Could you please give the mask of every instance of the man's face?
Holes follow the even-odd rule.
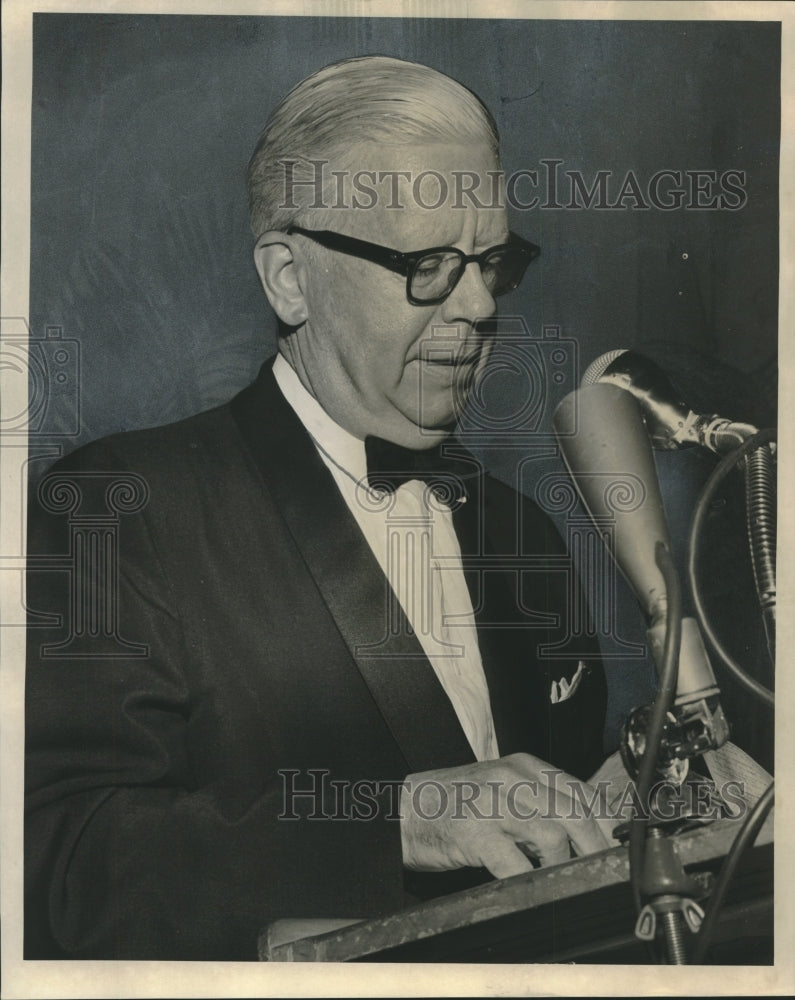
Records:
[[[479,265],[470,263],[452,294],[439,305],[421,306],[408,303],[405,278],[378,265],[313,244],[309,250],[305,237],[293,236],[311,256],[303,280],[308,318],[306,324],[287,337],[283,347],[304,383],[336,422],[359,438],[374,434],[412,448],[430,447],[449,434],[474,381],[485,364],[492,344],[476,329],[476,322],[494,315],[495,302],[482,281]],[[465,208],[453,208],[454,171],[474,171],[484,179],[479,191],[480,201],[489,204],[490,183],[485,171],[500,169],[488,147],[435,146],[383,148],[364,145],[350,159],[367,170],[410,171],[413,178],[429,169],[446,177],[450,196],[438,210],[422,207],[438,200],[438,183],[429,177],[422,185],[419,201],[412,196],[412,182],[400,181],[401,208],[388,208],[392,182],[378,186],[379,204],[368,210],[340,209],[333,224],[306,222],[306,228],[327,228],[405,252],[443,246],[454,246],[471,255],[506,241],[509,232],[504,208],[475,208],[464,198]]]

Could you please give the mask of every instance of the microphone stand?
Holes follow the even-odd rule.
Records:
[[[664,834],[665,821],[652,823],[646,811],[655,773],[671,779],[675,788],[682,787],[690,759],[722,745],[728,737],[728,726],[720,706],[719,693],[695,620],[682,618],[681,591],[670,553],[665,517],[651,457],[651,442],[667,449],[700,442],[718,453],[733,448],[715,472],[715,484],[745,455],[767,444],[771,437],[753,433],[755,429],[714,418],[681,419],[684,405],[661,397],[660,384],[654,371],[647,386],[635,377],[634,392],[626,392],[627,384],[598,386],[600,378],[563,400],[555,414],[554,425],[564,460],[585,505],[595,522],[606,513],[616,521],[611,553],[631,583],[651,625],[648,635],[661,680],[655,703],[632,712],[625,726],[621,751],[626,770],[636,781],[640,809],[623,828],[623,838],[629,840],[630,877],[638,917],[635,935],[649,943],[656,937],[658,917],[663,929],[670,964],[686,964],[684,925],[697,934],[704,923],[704,912],[694,899],[709,895],[714,881],[710,875],[689,876],[677,859],[672,840]],[[747,466],[748,519],[755,576],[769,635],[773,636],[775,595],[771,448],[765,447],[765,454]],[[643,484],[643,502],[624,511],[609,509],[601,482],[608,476],[628,477]],[[708,502],[708,489],[699,501],[691,535],[690,578],[694,581],[696,541]],[[705,618],[694,586],[696,608],[708,638],[726,660]],[[698,934],[698,953],[705,954],[708,934]],[[659,583],[648,565],[652,545]],[[686,657],[681,678],[679,660],[682,649]],[[694,818],[688,814],[678,819],[678,827]],[[720,900],[710,910],[711,923]],[[737,843],[749,842],[742,831]],[[772,694],[753,681],[772,701]],[[622,826],[613,834],[622,840]],[[688,431],[682,441],[678,430]]]
[[[702,963],[727,889],[743,851],[752,844],[774,801],[772,783],[743,823],[716,881],[707,873],[689,877],[677,859],[672,842],[660,825],[651,825],[645,817],[634,816],[628,829],[631,882],[638,915],[635,936],[650,943],[655,940],[658,918],[663,928],[669,964],[686,964],[685,925],[696,936],[691,961]],[[736,664],[724,649],[709,624],[698,587],[695,570],[701,531],[713,494],[735,466],[742,462],[745,470],[748,530],[754,575],[772,657],[775,649],[775,520],[772,449],[776,431],[768,429],[749,436],[724,457],[707,482],[697,505],[690,533],[688,574],[702,630],[723,660],[749,690],[772,708],[773,694]],[[695,744],[689,753],[683,746],[671,746],[670,713],[677,684],[679,637],[681,633],[681,592],[668,549],[658,542],[654,556],[666,582],[667,606],[664,651],[659,658],[660,688],[649,717],[649,709],[636,710],[627,721],[621,755],[630,774],[635,770],[640,804],[645,807],[655,772],[663,770],[672,750],[680,757],[696,756],[699,752]],[[636,748],[639,734],[646,735],[642,756],[632,754],[628,745],[634,717]],[[710,897],[706,915],[693,898]],[[619,827],[615,836],[628,836]]]
[[[667,720],[676,695],[682,628],[682,601],[680,585],[668,547],[659,541],[655,547],[655,560],[666,582],[667,614],[658,693],[651,710],[651,718],[645,732],[645,745],[637,771],[637,793],[641,810],[634,814],[629,825],[629,853],[630,875],[637,915],[635,935],[650,945],[656,937],[658,915],[663,928],[669,964],[686,964],[684,924],[694,933],[699,932],[705,913],[692,897],[703,897],[709,890],[709,882],[688,875],[679,860],[672,841],[658,824],[650,824],[650,817],[645,814],[654,777],[658,771]],[[627,767],[629,763],[622,745],[622,757]],[[615,834],[621,836],[621,827]]]

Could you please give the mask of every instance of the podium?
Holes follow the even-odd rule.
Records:
[[[630,885],[627,847],[617,847],[559,865],[496,881],[429,901],[385,917],[361,921],[277,921],[266,928],[258,941],[261,961],[316,962],[376,961],[383,962],[563,963],[644,964],[651,960],[644,944],[634,937],[635,914]],[[773,963],[773,845],[771,816],[741,861],[723,905],[707,961],[716,964],[764,965]],[[739,821],[723,820],[673,836],[677,853],[687,872],[717,872],[739,829]]]

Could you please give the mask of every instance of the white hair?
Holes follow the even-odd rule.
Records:
[[[285,163],[289,161],[292,181],[314,175],[310,160],[333,162],[335,168],[353,169],[356,165],[349,162],[350,150],[358,143],[365,142],[398,145],[445,141],[484,144],[497,155],[500,137],[492,114],[475,94],[458,82],[427,66],[386,56],[368,56],[342,60],[320,69],[293,88],[267,122],[249,162],[247,175],[251,228],[256,236],[270,229],[283,230],[300,221],[311,192],[305,184],[289,199],[285,198]]]

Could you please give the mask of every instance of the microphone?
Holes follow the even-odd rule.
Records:
[[[665,580],[654,555],[658,541],[671,550],[669,532],[641,400],[611,380],[597,380],[565,396],[553,414],[553,425],[564,462],[584,505],[637,598],[648,622],[647,638],[657,669],[661,674],[668,607]],[[730,732],[719,702],[719,692],[696,620],[683,619],[676,697],[666,726],[658,757],[658,771],[679,784],[687,773],[686,759],[723,744]],[[637,771],[637,759],[642,756],[650,709],[635,709],[626,724],[621,748],[628,771]]]
[[[680,397],[666,374],[654,361],[639,353],[629,350],[613,350],[597,358],[586,370],[581,383],[583,387],[598,383],[614,384],[628,391],[638,400],[653,446],[659,450],[672,450],[699,445],[721,455],[732,451],[745,440],[757,432],[757,428],[745,423],[735,422],[721,416],[696,414]]]
[[[613,350],[602,355],[589,366],[582,379],[581,385],[613,384],[632,394],[639,403],[653,446],[660,451],[700,445],[722,456],[731,453],[757,432],[757,428],[747,423],[733,422],[717,415],[697,415],[683,402],[665,373],[655,362],[641,354],[630,350]],[[754,450],[744,460],[746,487],[746,519],[755,587],[765,626],[771,659],[775,658],[775,493],[773,463],[777,445],[771,442]]]
[[[607,543],[613,558],[628,580],[651,627],[665,622],[667,609],[665,581],[655,559],[655,546],[659,540],[670,550],[670,538],[651,448],[639,403],[633,395],[614,384],[598,383],[570,392],[560,403],[553,416],[553,425],[564,462],[587,511]]]

